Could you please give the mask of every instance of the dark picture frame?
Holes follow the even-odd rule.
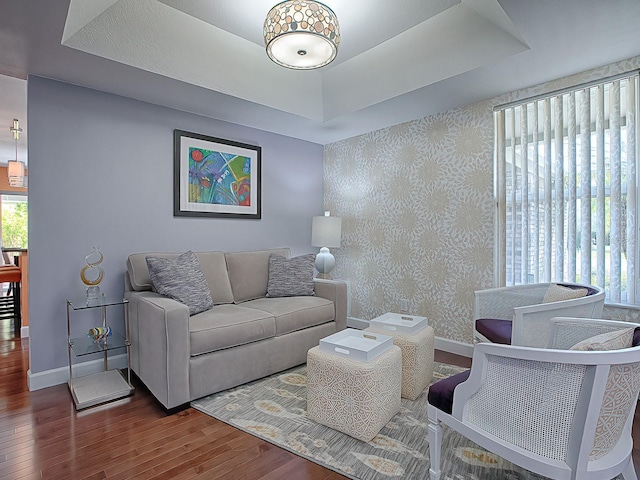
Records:
[[[176,129],[174,133],[174,216],[261,219],[261,147]]]

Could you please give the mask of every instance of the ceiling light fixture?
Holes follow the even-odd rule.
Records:
[[[13,187],[25,187],[25,166],[24,162],[18,161],[18,142],[19,136],[22,130],[19,126],[19,121],[14,118],[12,127],[9,128],[12,133],[15,141],[15,160],[9,160],[8,163],[7,170],[9,185]]]
[[[315,69],[326,65],[335,59],[340,41],[340,34],[338,21],[334,12],[328,7],[320,2],[308,0],[289,0],[276,4],[268,13],[264,23],[264,37],[267,55],[276,63],[282,66],[293,69]]]

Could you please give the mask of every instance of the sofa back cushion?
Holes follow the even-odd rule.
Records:
[[[233,296],[227,272],[225,257],[223,252],[195,252],[206,280],[209,287],[214,304],[218,304],[233,303]],[[173,259],[179,256],[179,253],[167,253],[150,252],[146,253],[138,253],[129,255],[127,262],[127,269],[132,288],[136,291],[147,291],[152,290],[151,280],[146,261],[147,256]]]
[[[234,302],[238,303],[253,299],[265,297],[267,293],[269,270],[269,258],[272,253],[278,254],[288,258],[290,257],[290,248],[275,249],[258,251],[238,252],[229,252],[225,254],[229,278],[233,295]]]

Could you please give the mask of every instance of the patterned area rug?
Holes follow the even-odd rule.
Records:
[[[402,399],[402,409],[380,432],[371,442],[364,442],[314,422],[306,417],[306,368],[303,366],[192,402],[193,407],[213,417],[353,479],[364,480],[379,480],[393,478],[428,479],[429,457],[427,423],[426,393],[422,393],[415,401]],[[531,480],[545,478],[523,470],[484,450],[444,425],[442,480]],[[462,368],[436,363],[433,381],[458,373]]]

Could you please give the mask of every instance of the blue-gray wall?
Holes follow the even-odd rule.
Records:
[[[108,294],[122,295],[126,256],[130,253],[148,251],[223,250],[235,251],[285,246],[290,246],[294,254],[311,252],[311,216],[323,214],[323,147],[319,145],[42,78],[30,76],[28,84],[29,211],[29,248],[30,368],[31,374],[67,366],[65,298],[83,297],[85,289],[79,275],[85,257],[95,244],[104,252],[105,279],[101,287]],[[262,220],[173,217],[173,132],[174,128],[255,145],[262,146]],[[76,313],[72,318],[78,331],[84,331],[97,322],[97,318]],[[118,327],[122,326],[122,313],[109,309]]]

